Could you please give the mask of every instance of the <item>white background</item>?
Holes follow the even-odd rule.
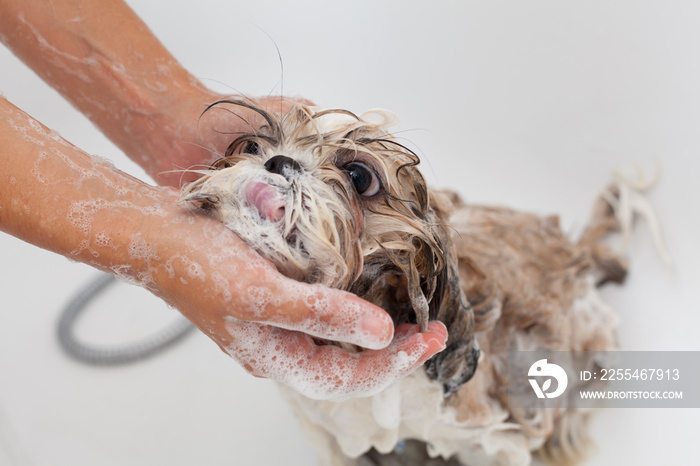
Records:
[[[280,65],[270,35],[278,45],[284,62],[284,93],[306,97],[323,106],[343,107],[358,112],[380,106],[399,114],[401,136],[421,153],[424,171],[432,185],[455,188],[470,202],[506,205],[543,214],[559,213],[566,232],[578,233],[588,217],[591,202],[616,168],[631,173],[639,165],[651,174],[657,157],[664,167],[661,182],[649,197],[658,213],[676,269],[670,276],[655,253],[647,227],[639,224],[630,249],[631,273],[625,287],[605,289],[604,296],[621,313],[620,344],[625,350],[698,350],[700,261],[700,155],[700,3],[689,1],[504,2],[500,1],[382,2],[261,1],[239,2],[149,0],[130,3],[184,66],[216,90],[261,95],[280,93]],[[193,336],[167,354],[134,366],[106,369],[85,367],[65,359],[54,341],[55,320],[62,305],[94,272],[3,234],[0,247],[0,465],[312,465],[314,456],[272,383],[250,377],[202,335]],[[591,426],[597,446],[586,465],[696,465],[697,410],[602,410]],[[111,158],[118,167],[143,179],[143,173],[93,127],[5,49],[0,49],[0,90],[10,100],[86,151]],[[160,326],[175,315],[144,291],[123,285],[111,291],[82,329],[93,341],[113,341]]]

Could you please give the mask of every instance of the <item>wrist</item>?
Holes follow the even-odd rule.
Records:
[[[144,278],[141,284],[172,306],[178,309],[197,325],[199,321],[206,327],[214,320],[220,320],[223,304],[238,300],[241,289],[248,289],[247,281],[254,276],[260,276],[259,269],[274,270],[249,248],[230,230],[220,222],[187,206],[177,205],[175,196],[161,201],[162,216],[147,216],[134,236],[130,249],[147,251],[143,259],[129,258],[138,268],[137,272]]]
[[[194,178],[186,176],[186,171],[195,166],[200,169],[216,160],[219,149],[216,144],[217,138],[212,136],[207,130],[206,126],[200,127],[200,117],[208,105],[222,97],[193,80],[177,84],[177,92],[153,96],[156,102],[151,113],[143,116],[143,124],[134,125],[133,130],[139,147],[133,148],[141,153],[137,155],[149,175],[160,184],[178,187],[185,181],[190,181]]]

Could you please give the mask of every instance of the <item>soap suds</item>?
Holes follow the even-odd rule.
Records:
[[[362,353],[350,354],[335,346],[316,346],[309,337],[278,328],[245,322],[226,316],[226,328],[232,338],[233,343],[225,348],[229,355],[238,361],[250,372],[274,379],[313,399],[342,400],[357,396],[369,396],[380,392],[411,371],[428,349],[428,344],[420,342],[423,334],[409,334],[395,338],[385,352],[377,353],[370,351]],[[386,354],[395,354],[387,361]]]

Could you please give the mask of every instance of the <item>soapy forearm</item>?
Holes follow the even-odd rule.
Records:
[[[444,347],[447,334],[442,325],[434,322],[428,333],[418,333],[416,326],[392,342],[393,330],[389,316],[379,308],[340,290],[305,284],[281,276],[269,262],[261,258],[220,222],[176,205],[176,193],[169,188],[152,187],[113,168],[109,163],[81,151],[0,97],[0,217],[0,229],[33,244],[105,270],[143,286],[178,309],[251,374],[276,379],[314,398],[335,399],[375,393],[413,370]],[[352,354],[332,346],[317,346],[311,336],[347,342],[375,350]]]
[[[84,153],[4,99],[0,98],[0,174],[0,229],[35,245],[105,270],[114,269],[129,262],[128,252],[130,247],[136,247],[134,234],[142,229],[147,220],[167,215],[165,206],[173,202],[175,194],[167,189],[149,186],[112,167],[107,161]],[[146,264],[132,263],[134,274],[143,275]]]
[[[236,316],[241,319],[263,321],[272,317],[291,326],[304,317],[304,310],[287,304],[287,312],[275,311],[275,306],[261,306],[254,293],[256,282],[273,295],[295,283],[279,276],[273,266],[259,256],[221,223],[192,209],[177,205],[177,191],[167,188],[150,186],[116,169],[108,161],[85,153],[4,99],[0,98],[0,199],[0,229],[33,244],[109,272],[148,288],[182,309],[203,309],[202,314],[215,307],[221,313],[221,302],[236,304]],[[295,294],[286,292],[293,304]]]
[[[207,216],[175,205],[177,195],[172,189],[150,186],[117,170],[106,161],[89,155],[70,144],[4,99],[0,99],[0,213],[0,229],[33,244],[112,273],[143,286],[176,307],[222,348],[255,375],[279,379],[295,387],[308,390],[313,381],[333,375],[334,382],[312,390],[317,397],[346,395],[370,391],[412,371],[417,365],[444,347],[445,335],[416,334],[384,350],[354,354],[317,347],[310,336],[343,341],[368,348],[385,348],[392,340],[393,330],[389,316],[379,308],[341,290],[300,283],[282,276],[221,223]],[[304,377],[291,376],[274,364],[275,359],[285,360],[295,353]],[[241,328],[249,332],[254,328],[259,339],[253,342],[242,337]],[[265,344],[268,361],[261,360],[255,347]],[[396,357],[409,362],[400,367],[395,365]],[[342,379],[334,370],[344,366]]]
[[[182,144],[195,143],[196,135],[182,122],[195,122],[207,104],[215,100],[218,96],[199,84],[160,43],[141,20],[120,0],[91,1],[87,0],[63,0],[32,2],[0,0],[0,39],[44,80],[56,89],[91,120],[114,142],[159,182],[175,184],[180,177],[165,172],[188,167],[203,160],[193,160],[193,155],[202,157]]]

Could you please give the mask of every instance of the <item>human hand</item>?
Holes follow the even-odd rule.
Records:
[[[419,333],[417,325],[400,325],[393,336],[391,320],[383,310],[349,293],[321,286],[301,283],[280,275],[271,263],[259,256],[220,223],[210,218],[195,214],[196,221],[176,220],[167,230],[169,247],[158,254],[164,258],[173,252],[168,275],[155,273],[152,290],[174,305],[251,374],[276,380],[311,398],[336,400],[354,396],[366,396],[379,392],[395,381],[407,375],[445,347],[447,332],[443,324],[433,321],[426,333]],[[339,347],[320,343],[318,339],[346,342],[368,349],[357,353],[351,353]],[[161,229],[154,241],[164,243]],[[183,281],[173,277],[190,277]]]
[[[226,352],[241,363],[253,375],[274,379],[313,399],[324,399],[337,401],[356,396],[369,396],[380,392],[396,381],[411,373],[431,357],[445,348],[447,332],[443,324],[437,321],[429,323],[428,332],[419,333],[418,325],[404,324],[398,327],[390,344],[384,349],[368,350],[358,353],[350,353],[336,346],[318,345],[305,333],[285,330],[277,327],[243,322],[227,318],[227,330],[234,340],[233,344],[223,347]],[[333,334],[336,329],[329,328]]]

